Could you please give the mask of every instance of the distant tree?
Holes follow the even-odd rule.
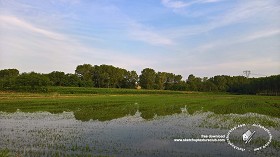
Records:
[[[252,88],[250,87],[249,86],[251,80],[243,76],[235,76],[231,77],[227,76],[226,79],[227,77],[227,92],[236,93],[251,93]]]
[[[171,88],[171,90],[176,90],[183,91],[187,89],[186,83],[183,81],[182,80],[183,77],[180,75],[175,75],[174,80],[174,82]]]
[[[217,87],[213,82],[211,79],[205,80],[205,77],[203,80],[203,87],[202,91],[209,92],[217,91]]]
[[[243,76],[232,76],[220,75],[209,78],[206,77],[202,78],[196,77],[193,74],[189,75],[187,81],[182,81],[182,76],[166,72],[156,72],[150,68],[146,68],[141,71],[141,75],[138,77],[136,71],[131,71],[110,65],[97,65],[93,66],[89,64],[85,64],[76,66],[75,74],[65,74],[64,72],[54,71],[48,74],[41,74],[33,72],[20,74],[17,69],[6,69],[0,70],[0,90],[14,90],[37,91],[45,91],[48,85],[59,86],[101,87],[106,88],[134,88],[139,83],[142,88],[147,89],[172,90],[210,91],[228,92],[232,93],[245,94],[279,95],[280,89],[280,75],[275,75],[267,77],[253,78],[247,78]]]
[[[125,81],[128,81],[129,73],[127,70],[112,66],[113,65],[104,65],[104,64],[99,66],[95,65],[93,69],[93,75],[92,77],[95,87],[110,88],[120,88],[128,85],[126,83]]]
[[[94,86],[93,78],[93,74],[94,68],[91,64],[82,64],[84,65],[79,65],[76,67],[75,74],[81,79],[80,86],[86,87],[90,87]]]
[[[183,77],[180,75],[175,75],[174,79],[174,83],[180,83]]]
[[[121,87],[124,88],[131,88],[131,89],[135,88],[138,81],[138,73],[137,75],[136,71],[126,71],[125,69],[124,73],[124,77],[121,82]]]
[[[4,70],[0,70],[0,79],[3,78],[8,78],[15,77],[19,75],[19,71],[16,69],[2,69]]]
[[[198,77],[196,77],[192,74],[191,73],[188,77],[188,79],[186,80],[188,87],[189,90],[194,91],[201,91],[202,89],[202,79]]]
[[[154,87],[156,75],[156,72],[152,69],[150,68],[146,68],[142,70],[141,73],[140,77],[139,78],[140,85],[142,88],[149,89],[153,89]]]
[[[128,72],[127,81],[129,86],[127,87],[131,88],[135,88],[136,85],[139,79],[137,72],[133,70],[134,71],[130,71]]]
[[[92,77],[93,71],[94,70],[92,65],[90,64],[82,64],[84,65],[79,65],[76,67],[75,74],[79,75],[77,76],[80,77],[82,81],[92,81]]]
[[[66,74],[65,76],[65,80],[64,84],[65,86],[69,86],[76,87],[81,86],[81,81],[79,77],[75,74]]]
[[[165,84],[167,81],[167,73],[165,72],[158,72],[156,75],[155,82],[155,86],[156,84],[155,89],[157,89],[164,90],[165,88]]]
[[[247,87],[249,86],[250,89],[252,89],[249,94],[254,94],[271,95],[279,95],[280,91],[280,75],[274,75],[267,77],[255,78],[251,79],[250,83]],[[247,88],[245,87],[247,86],[243,87],[241,88]]]
[[[177,75],[172,73],[166,73],[166,77],[167,77],[165,84],[165,89],[168,90],[181,90],[185,89],[186,86],[183,84],[186,83],[181,81],[182,77],[181,75]]]
[[[227,80],[227,76],[221,75],[223,76],[214,76],[214,80],[213,80],[215,85],[217,86],[218,90],[224,92],[228,90],[228,88],[227,83],[228,85]]]
[[[64,72],[54,71],[52,72],[47,75],[48,77],[52,83],[52,85],[57,86],[64,86],[66,81],[66,77]]]
[[[175,81],[175,74],[171,73],[166,73],[167,81],[166,79],[165,85],[165,89],[168,90],[172,90],[172,86],[174,85]]]
[[[15,84],[15,78],[19,75],[19,71],[16,69],[2,69],[4,70],[0,70],[0,89],[10,89],[14,88]]]
[[[194,82],[195,80],[195,76],[192,74],[191,73],[188,77],[187,82]]]
[[[37,73],[33,72],[29,73],[24,73],[17,77],[16,80],[16,88],[20,90],[33,91],[37,91],[46,90],[46,88],[49,84],[50,86],[50,81],[48,77],[42,74]]]

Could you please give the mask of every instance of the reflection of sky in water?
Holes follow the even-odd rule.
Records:
[[[75,119],[72,112],[65,112],[61,114],[51,114],[46,112],[28,113],[19,112],[11,113],[5,113],[1,112],[0,115],[0,147],[9,149],[13,152],[20,152],[25,156],[32,151],[31,154],[39,156],[46,152],[52,155],[56,153],[60,155],[71,154],[85,154],[106,155],[129,156],[187,156],[196,154],[204,156],[249,156],[253,155],[264,156],[277,154],[277,148],[270,147],[254,154],[246,152],[242,152],[235,150],[225,142],[174,142],[173,138],[200,138],[200,135],[226,135],[229,129],[218,129],[206,128],[200,125],[208,121],[210,125],[215,123],[215,118],[208,118],[213,113],[199,113],[192,115],[185,113],[161,117],[156,117],[151,120],[145,120],[141,117],[141,113],[137,112],[134,116],[128,116],[104,122],[96,121],[81,122]],[[269,128],[274,137],[279,139],[280,135],[279,129]],[[237,132],[241,132],[240,139],[244,130],[238,130],[231,136],[238,136]],[[279,122],[279,118],[273,120]]]

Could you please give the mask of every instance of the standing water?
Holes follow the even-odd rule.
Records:
[[[280,142],[279,119],[255,114],[236,115],[232,114],[228,115],[218,115],[208,112],[203,113],[199,112],[191,115],[185,111],[180,114],[176,114],[167,116],[156,116],[152,119],[148,120],[142,119],[140,111],[133,115],[128,115],[124,117],[103,122],[96,120],[92,120],[85,122],[75,119],[73,112],[65,112],[58,114],[53,114],[46,112],[25,113],[18,111],[14,113],[0,112],[0,147],[2,151],[8,150],[10,155],[29,156],[132,156],[277,156],[280,152]],[[266,148],[258,151],[251,149],[243,151],[233,147],[235,146],[239,148],[247,147],[238,139],[242,139],[242,133],[247,128],[238,128],[232,131],[230,139],[226,139],[229,130],[240,123],[237,119],[242,119],[246,122],[250,123],[250,121],[245,121],[253,118],[258,121],[265,123],[269,123],[272,127],[267,127],[271,134],[272,140]],[[267,143],[267,136],[265,131],[256,128],[254,129],[261,134],[253,138],[251,142],[251,147],[258,147]],[[208,139],[215,138],[221,139],[221,141],[186,141],[186,139]],[[229,141],[234,144],[234,146],[229,144]]]

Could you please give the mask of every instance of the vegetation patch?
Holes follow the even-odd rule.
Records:
[[[246,95],[233,95],[222,93],[192,93],[168,91],[139,90],[117,89],[81,88],[73,88],[73,93],[77,92],[79,94],[64,94],[64,87],[53,88],[54,93],[26,93],[4,92],[0,93],[0,111],[7,112],[15,112],[19,109],[20,111],[27,112],[47,111],[51,113],[60,113],[64,111],[73,111],[77,120],[87,121],[91,119],[104,121],[122,117],[126,115],[134,115],[137,110],[142,113],[142,117],[146,119],[151,119],[156,115],[160,116],[169,115],[182,112],[184,108],[191,114],[198,111],[208,112],[209,111],[219,114],[235,114],[256,113],[280,118],[280,97]],[[84,94],[83,90],[87,91],[92,94]],[[67,86],[65,90],[69,90]],[[275,125],[272,122],[271,125]]]

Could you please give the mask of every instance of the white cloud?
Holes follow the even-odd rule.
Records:
[[[280,13],[280,5],[274,0],[268,0],[264,1],[242,1],[237,5],[233,8],[227,11],[226,13],[213,17],[206,22],[202,24],[196,25],[190,25],[182,26],[168,30],[164,33],[169,35],[169,37],[175,38],[184,37],[192,35],[195,35],[208,32],[213,30],[219,28],[239,23],[260,22],[264,25],[272,23],[276,23],[280,24],[278,19],[280,19],[278,17]]]
[[[259,30],[255,31],[240,35],[237,37],[230,37],[225,40],[224,39],[207,42],[206,44],[202,44],[197,46],[196,48],[192,49],[192,51],[199,52],[206,52],[213,49],[216,49],[228,47],[233,45],[242,43],[249,42],[260,39],[275,36],[279,34],[280,34],[280,29],[276,28],[268,28],[264,30]],[[280,41],[280,38],[279,39]]]
[[[37,27],[31,24],[17,18],[18,17],[10,16],[2,16],[1,14],[0,19],[2,25],[5,24],[11,25],[24,28],[30,30],[30,31],[38,33],[43,35],[52,39],[59,40],[63,40],[64,38],[64,36],[60,34],[56,33],[53,32],[48,30]]]
[[[166,7],[176,9],[188,7],[194,4],[212,3],[214,3],[222,1],[223,0],[191,0],[187,2],[182,0],[161,0],[161,3]]]
[[[268,30],[256,32],[248,36],[243,38],[244,39],[239,40],[239,42],[247,42],[263,38],[265,38],[273,36],[280,34],[280,29],[272,29]]]
[[[167,7],[172,8],[182,8],[190,5],[191,4],[182,1],[176,0],[161,0],[162,4]]]
[[[140,24],[136,24],[139,26],[132,26],[132,29],[130,28],[129,34],[132,39],[141,41],[154,45],[172,45],[174,44],[172,40],[168,38],[161,35],[160,35],[154,31],[149,30],[146,28],[142,26],[141,28],[139,25]]]
[[[13,16],[0,16],[0,31],[1,29],[0,38],[0,69],[7,68],[16,68],[23,72],[34,71],[47,73],[53,70],[58,70],[73,73],[77,65],[87,63],[94,64],[109,64],[129,69],[135,69],[135,67],[142,67],[148,64],[148,59],[144,60],[128,54],[125,55],[115,50],[97,48],[87,45],[82,44],[78,39],[74,39],[67,35],[40,28],[32,24]],[[98,40],[94,40],[95,42],[99,42]]]
[[[183,26],[175,23],[177,27],[167,27],[171,30],[166,30],[152,19],[133,19],[127,11],[117,7],[101,3],[84,6],[82,15],[73,11],[73,17],[63,18],[69,11],[63,12],[43,9],[38,6],[38,10],[31,14],[21,14],[15,11],[0,11],[8,15],[19,15],[17,16],[0,16],[0,69],[15,67],[22,71],[50,72],[50,70],[59,70],[67,72],[73,72],[76,65],[85,63],[96,64],[109,64],[129,69],[134,69],[140,72],[142,68],[151,67],[161,71],[168,71],[184,75],[192,73],[202,76],[212,76],[216,74],[242,74],[242,70],[247,69],[261,73],[265,71],[269,74],[279,73],[279,65],[276,61],[277,56],[276,37],[268,38],[272,40],[253,41],[259,39],[271,37],[279,34],[279,22],[277,18],[279,14],[279,7],[274,0],[258,1],[240,1],[234,5],[226,6],[233,7],[222,14],[207,15],[205,10],[194,9],[190,7],[209,3],[220,2],[220,0],[192,0],[188,1],[178,0],[161,0],[170,9],[178,9],[201,12],[207,16],[199,18],[200,24],[194,24],[195,20]],[[149,44],[138,50],[134,44],[128,41],[138,41]],[[246,24],[241,28],[227,27],[218,31],[218,28],[226,26],[235,26],[236,23]],[[62,33],[54,30],[62,30],[71,34]],[[22,10],[34,10],[24,6]],[[190,18],[179,16],[182,20]],[[261,58],[267,59],[262,61],[255,61]],[[33,16],[38,12],[41,16]],[[211,14],[213,8],[208,8]],[[253,43],[262,43],[257,46]],[[249,28],[255,24],[254,28]],[[266,65],[262,67],[261,63]]]
[[[106,8],[109,8],[109,11],[115,13],[111,16],[116,17],[112,19],[115,21],[108,21],[110,22],[114,25],[115,22],[120,23],[121,23],[121,28],[126,34],[123,35],[127,35],[129,39],[139,41],[141,41],[151,45],[163,45],[161,46],[171,45],[175,43],[168,37],[158,30],[155,29],[145,25],[130,17],[129,16],[129,15],[123,13],[118,7],[114,6],[106,6]]]

